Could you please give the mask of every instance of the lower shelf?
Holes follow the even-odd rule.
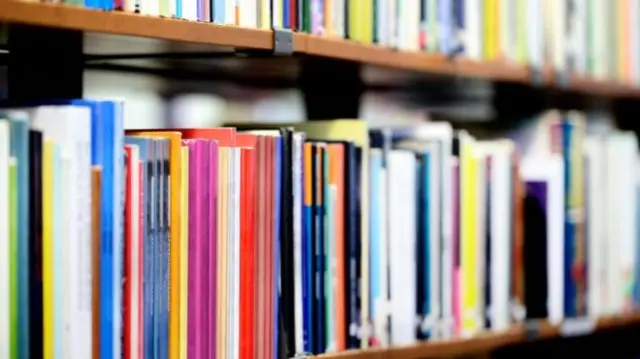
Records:
[[[329,353],[313,357],[319,359],[413,359],[442,358],[456,356],[462,356],[476,353],[487,352],[503,347],[543,339],[564,338],[588,335],[602,331],[627,327],[633,325],[640,325],[640,313],[631,315],[602,318],[597,320],[584,318],[567,320],[560,325],[552,325],[546,321],[536,321],[525,324],[517,325],[506,331],[499,333],[484,333],[472,338],[462,338],[443,341],[438,341],[419,343],[410,346],[386,348],[376,348],[357,350],[352,350],[339,353]]]

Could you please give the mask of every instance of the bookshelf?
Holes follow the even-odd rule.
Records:
[[[302,55],[354,62],[359,64],[454,78],[458,77],[483,79],[488,81],[512,83],[534,87],[550,88],[573,92],[583,95],[613,98],[640,98],[640,89],[628,84],[617,81],[598,80],[582,76],[571,76],[568,87],[563,88],[549,70],[544,70],[534,85],[532,71],[527,67],[499,62],[477,61],[463,59],[450,59],[442,55],[398,51],[371,45],[360,44],[349,40],[293,33],[293,51],[295,55]],[[1,0],[0,21],[10,23],[40,27],[46,27],[90,33],[119,35],[175,42],[233,48],[239,50],[273,50],[273,32],[260,29],[252,29],[138,15],[121,12],[106,12],[58,4],[34,3],[25,3],[12,0]]]
[[[59,4],[34,3],[0,0],[0,23],[8,24],[10,50],[9,71],[10,96],[20,99],[82,98],[82,72],[86,65],[87,55],[119,57],[157,55],[162,51],[174,51],[187,59],[198,54],[218,52],[232,57],[235,52],[244,52],[262,57],[273,57],[274,31],[202,23],[117,12],[106,12]],[[582,99],[583,104],[594,98],[626,105],[627,118],[636,118],[629,113],[637,113],[634,101],[640,100],[640,88],[622,82],[571,76],[568,87],[560,84],[548,68],[536,76],[528,67],[499,62],[477,61],[416,52],[406,52],[345,40],[298,33],[292,33],[292,62],[299,66],[299,71],[290,70],[304,94],[309,120],[358,117],[358,98],[368,85],[363,83],[361,71],[364,67],[388,69],[404,76],[431,75],[454,81],[460,78],[469,78],[499,84],[506,94],[515,88],[524,90],[494,103],[507,104],[512,99],[530,101],[529,94],[536,94],[536,108],[573,107],[576,102],[564,103],[568,99]],[[537,340],[557,339],[572,336],[587,336],[600,332],[631,327],[640,328],[640,313],[623,317],[603,318],[590,325],[566,324],[554,326],[545,321],[516,326],[498,334],[485,333],[473,338],[431,342],[385,349],[354,350],[315,356],[320,359],[379,359],[386,358],[409,359],[460,356],[492,351],[506,346],[517,345]],[[152,53],[129,53],[137,47],[162,49]],[[28,85],[34,81],[41,84],[36,90]],[[340,78],[339,87],[331,78]],[[89,36],[94,41],[87,48]],[[128,47],[118,47],[125,42]]]

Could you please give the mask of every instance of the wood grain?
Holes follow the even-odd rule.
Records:
[[[106,34],[163,40],[171,42],[230,47],[241,49],[273,49],[273,39],[271,30],[241,28],[183,20],[140,15],[114,11],[110,12],[88,9],[61,4],[50,4],[8,0],[0,0],[0,21],[6,22],[76,30],[88,33]],[[461,58],[452,60],[442,55],[416,52],[404,52],[373,45],[362,44],[348,40],[295,33],[293,37],[293,48],[296,53],[340,59],[371,65],[413,72],[458,77],[465,77],[525,84],[532,84],[532,72],[528,67],[497,61],[478,61]],[[640,98],[640,89],[632,84],[609,80],[598,80],[583,76],[571,76],[570,84],[566,90],[583,94],[604,97],[613,97]],[[539,86],[550,87],[559,87],[549,69],[545,69]]]

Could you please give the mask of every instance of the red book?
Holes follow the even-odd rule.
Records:
[[[144,213],[145,206],[140,205],[144,203],[144,177],[140,174],[139,179],[138,195],[139,197],[139,218],[137,219],[139,223],[139,230],[137,234],[139,239],[140,249],[138,252],[138,263],[143,264],[144,256],[142,245],[144,238],[143,223],[144,225],[145,211]],[[139,307],[138,317],[139,329],[137,334],[139,346],[137,358],[143,358],[144,349],[143,340],[143,322],[144,304],[142,292],[141,288],[138,297]],[[142,264],[141,266],[139,266],[137,275],[139,279],[139,283],[143,282]],[[142,174],[144,169],[144,164],[142,160],[138,162],[139,173]]]
[[[238,147],[242,147],[241,154],[241,221],[240,225],[241,229],[240,276],[240,316],[239,359],[254,359],[255,336],[255,319],[256,315],[254,307],[256,294],[255,281],[255,256],[257,236],[256,231],[257,204],[256,195],[258,190],[257,155],[257,135],[241,133],[236,136],[236,143]]]
[[[297,31],[298,29],[298,0],[288,0],[290,3],[290,13],[289,11],[290,16],[290,20],[291,30],[293,31]]]

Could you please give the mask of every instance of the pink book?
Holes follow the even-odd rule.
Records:
[[[205,206],[205,198],[203,188],[204,183],[202,173],[203,151],[203,144],[201,140],[183,140],[182,144],[189,148],[189,161],[190,165],[189,172],[189,227],[188,231],[189,239],[189,246],[188,255],[189,259],[188,276],[188,303],[187,314],[188,318],[187,339],[187,357],[190,359],[203,358],[202,344],[203,325],[202,312],[202,289],[198,280],[201,270],[202,262],[197,254],[200,252],[204,218],[203,217],[203,210]]]
[[[217,211],[218,193],[218,150],[219,146],[217,141],[210,141],[209,156],[209,191],[210,195],[209,204],[209,220],[210,228],[208,242],[207,259],[205,263],[208,263],[207,274],[207,300],[208,312],[209,334],[208,332],[209,347],[208,358],[216,359],[216,353],[215,326],[217,322],[216,300],[217,292],[217,262],[216,258],[217,240],[217,225],[218,215]]]

